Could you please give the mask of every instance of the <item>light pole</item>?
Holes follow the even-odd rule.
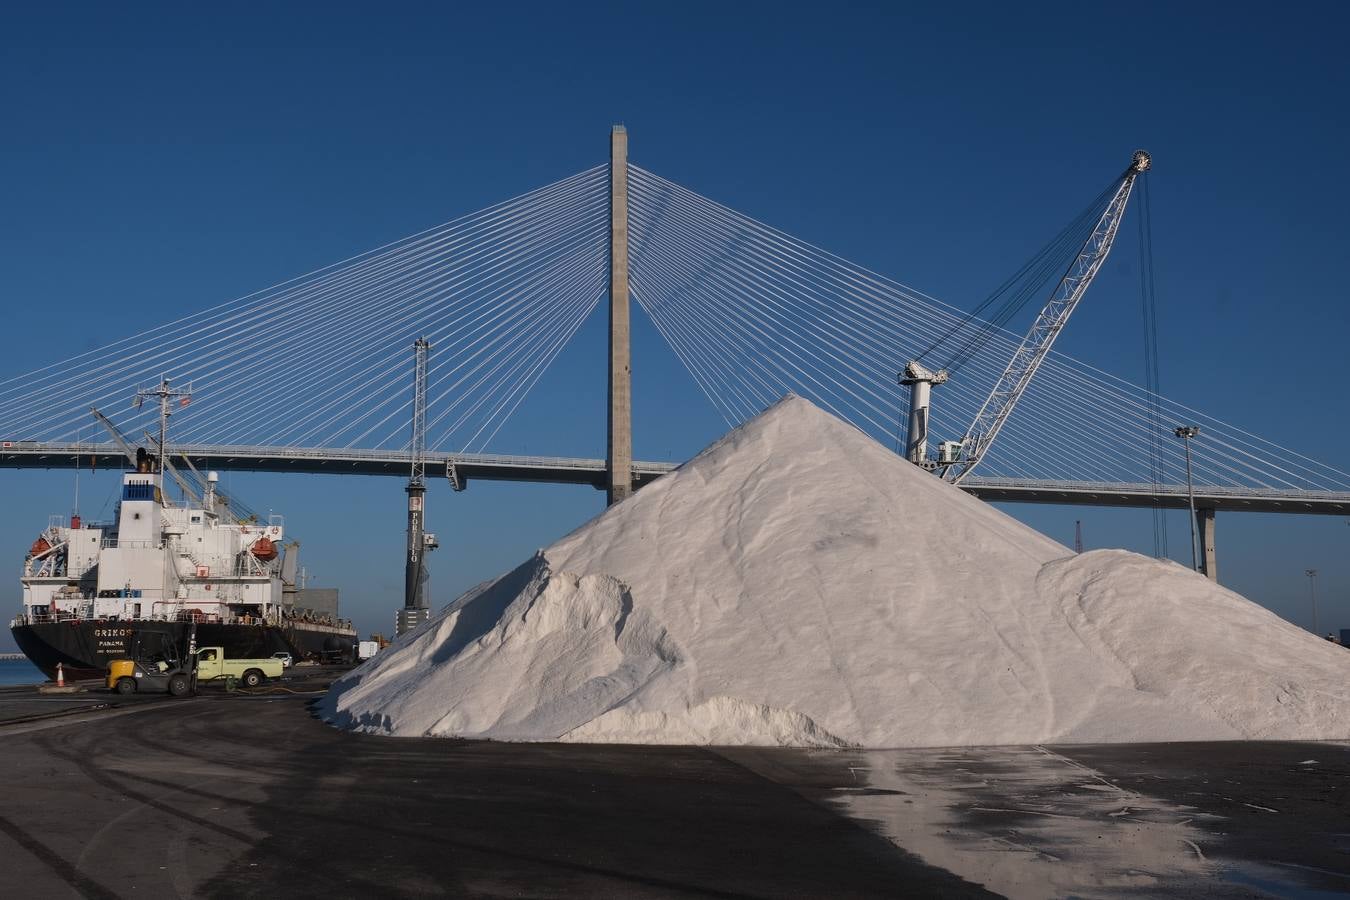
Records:
[[[1317,636],[1321,636],[1316,600],[1316,594],[1315,587],[1318,570],[1314,569],[1307,569],[1304,574],[1309,578],[1310,590],[1310,594],[1313,616],[1313,631]]]
[[[1193,570],[1199,571],[1199,557],[1196,513],[1194,497],[1190,440],[1199,434],[1199,426],[1179,426],[1173,430],[1177,437],[1182,439],[1185,447],[1187,484],[1190,515],[1191,542]]]

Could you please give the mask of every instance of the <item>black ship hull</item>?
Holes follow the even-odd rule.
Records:
[[[134,635],[141,626],[170,634],[175,641],[186,640],[188,623],[168,622],[102,621],[78,620],[13,626],[12,633],[20,649],[34,665],[54,680],[59,662],[66,678],[102,678],[111,660],[126,656]],[[295,660],[349,661],[355,659],[356,635],[350,631],[311,624],[286,622],[279,625],[201,623],[197,625],[196,646],[223,646],[226,658],[265,658],[282,651],[290,653]]]

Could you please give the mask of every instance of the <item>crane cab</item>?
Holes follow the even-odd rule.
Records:
[[[942,441],[939,445],[939,450],[938,465],[953,465],[959,462],[963,443],[960,441]]]

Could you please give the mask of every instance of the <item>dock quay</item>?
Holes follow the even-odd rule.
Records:
[[[1054,797],[1019,795],[1019,767],[1047,752],[1075,773],[1098,772],[1097,792],[1078,791],[1099,804],[1102,790],[1160,798],[1212,825],[1195,844],[1211,874],[1154,877],[1154,892],[1252,897],[1262,878],[1334,892],[1346,889],[1350,855],[1341,839],[1350,746],[1327,743],[1230,743],[887,751],[808,751],[762,748],[650,747],[506,743],[382,737],[339,732],[314,717],[309,703],[340,671],[314,668],[250,693],[208,687],[196,698],[122,697],[97,692],[40,701],[32,689],[0,689],[0,750],[6,761],[0,828],[0,895],[113,897],[414,896],[891,896],[896,895],[993,896],[980,885],[906,851],[881,826],[843,812],[851,797],[911,815],[901,792],[863,789],[857,771],[880,763],[971,793],[946,828],[967,830],[991,846],[1043,816],[1079,817],[1077,831],[1095,836],[1149,827],[1146,821],[1085,812],[1069,791]]]

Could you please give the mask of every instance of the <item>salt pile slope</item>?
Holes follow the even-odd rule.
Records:
[[[919,469],[803,399],[790,396],[667,475],[497,580],[474,590],[335,685],[324,701],[325,717],[336,725],[375,733],[526,740],[894,747],[1016,743],[1350,737],[1350,652],[1322,641],[1182,567],[1118,550],[1077,554]]]

